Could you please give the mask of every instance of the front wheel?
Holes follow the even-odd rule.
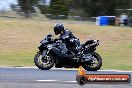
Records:
[[[83,68],[88,71],[96,71],[100,69],[102,65],[102,58],[101,57],[98,53],[94,52],[90,54],[93,56],[92,57],[92,61],[88,64],[86,63],[82,64]]]
[[[54,65],[54,60],[52,56],[48,54],[45,54],[47,55],[43,58],[42,59],[42,54],[43,53],[39,52],[35,55],[34,60],[34,62],[37,67],[42,70],[47,70],[51,69]],[[47,50],[44,51],[47,52]]]

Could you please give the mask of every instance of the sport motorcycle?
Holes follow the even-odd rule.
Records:
[[[92,71],[96,71],[100,69],[102,65],[102,59],[100,55],[96,52],[95,53],[96,49],[96,48],[99,44],[99,40],[89,40],[85,42],[86,43],[80,45],[78,49],[79,53],[76,54],[67,48],[66,44],[61,40],[57,39],[53,39],[53,36],[50,34],[46,36],[40,43],[38,47],[39,51],[37,53],[34,58],[34,62],[37,67],[42,70],[48,70],[52,68],[52,67],[59,68],[65,67],[66,68],[79,68],[77,67],[82,66],[85,70]],[[69,52],[71,53],[66,53]]]

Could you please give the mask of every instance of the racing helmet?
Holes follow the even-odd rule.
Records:
[[[57,35],[62,33],[60,32],[64,30],[64,25],[61,23],[57,23],[54,27],[54,33]]]

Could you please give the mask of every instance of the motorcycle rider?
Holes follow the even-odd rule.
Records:
[[[72,53],[70,51],[74,52],[74,54],[78,54],[79,53],[79,49],[80,43],[79,39],[76,38],[70,30],[66,29],[65,28],[63,24],[61,23],[57,23],[54,27],[54,31],[55,35],[61,34],[60,35],[58,39],[65,43],[67,48],[68,48],[68,53]]]

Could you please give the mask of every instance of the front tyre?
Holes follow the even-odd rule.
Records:
[[[54,60],[52,56],[48,54],[43,58],[42,59],[42,54],[43,53],[39,52],[35,55],[34,60],[34,62],[37,67],[42,70],[47,70],[51,69],[54,65]],[[46,50],[45,50],[46,52],[48,51]]]
[[[86,63],[82,64],[83,68],[88,71],[96,71],[100,69],[102,65],[102,58],[101,57],[98,53],[94,52],[90,54],[93,56],[92,57],[92,61],[88,64]]]

